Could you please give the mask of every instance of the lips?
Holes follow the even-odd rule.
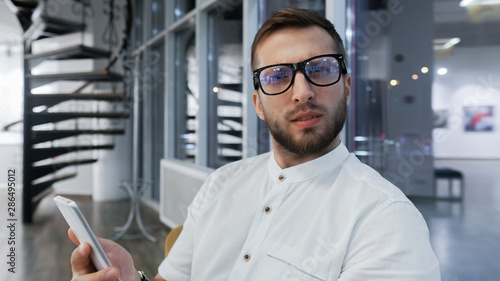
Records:
[[[291,120],[292,124],[300,128],[305,128],[312,127],[316,125],[320,122],[322,116],[323,115],[317,112],[313,112],[309,111],[310,112],[302,112],[294,116]]]
[[[293,121],[303,121],[314,118],[319,117],[319,115],[310,115],[312,116],[308,116],[300,118],[296,120]]]
[[[291,120],[292,122],[301,121],[307,120],[313,118],[321,117],[322,115],[321,113],[314,111],[309,111],[305,112],[301,112],[292,117]]]

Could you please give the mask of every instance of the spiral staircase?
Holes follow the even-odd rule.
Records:
[[[87,46],[82,43],[53,50],[33,53],[33,44],[40,44],[40,40],[49,41],[55,38],[84,32],[89,15],[85,15],[91,4],[90,0],[74,0],[67,3],[81,12],[81,16],[75,15],[75,21],[60,18],[50,15],[50,0],[4,0],[10,9],[15,13],[23,30],[24,52],[24,99],[23,132],[23,222],[31,223],[37,206],[41,199],[52,191],[54,183],[76,177],[76,166],[98,162],[94,150],[114,149],[114,136],[124,134],[124,121],[129,115],[129,99],[126,94],[126,70],[117,63],[126,53],[131,26],[132,13],[131,0],[118,1],[124,6],[123,30],[120,41],[113,47],[110,42],[108,50]],[[77,63],[82,60],[105,64],[101,69],[51,73],[41,73],[32,70],[41,63],[51,61],[69,61]],[[39,94],[35,89],[53,83],[62,83],[57,92]],[[114,0],[103,1],[103,7],[110,6],[106,14],[110,17],[109,24],[113,24],[116,16],[113,11],[117,5]],[[73,89],[67,92],[64,87],[68,82],[73,84]],[[120,37],[119,35],[109,33],[110,36]]]

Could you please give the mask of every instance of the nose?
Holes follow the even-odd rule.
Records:
[[[306,102],[309,100],[313,100],[315,96],[315,94],[313,91],[313,85],[307,80],[305,76],[302,72],[298,71],[296,74],[291,90],[292,90],[292,97],[293,101],[298,103],[302,102]]]

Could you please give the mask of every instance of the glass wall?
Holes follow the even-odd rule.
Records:
[[[175,6],[174,10],[175,20],[177,20],[181,18],[186,14],[193,10],[195,8],[196,0],[175,0]]]
[[[498,31],[500,27],[500,5],[492,1],[348,1],[348,35],[349,66],[353,79],[353,97],[350,109],[348,132],[348,146],[362,160],[375,168],[404,191],[407,195],[434,196],[434,167],[452,166],[449,159],[489,159],[500,156],[496,144],[500,138],[493,128],[499,121],[494,112],[499,103],[497,95],[491,94],[497,90],[493,77],[498,76],[500,38]]]
[[[151,0],[150,6],[151,12],[151,26],[149,31],[150,37],[151,38],[152,38],[159,34],[165,27],[165,1],[163,0]]]
[[[133,32],[132,37],[133,35],[134,49],[140,48],[144,41],[144,39],[143,41],[145,26],[144,28],[143,17],[143,11],[144,9],[142,1],[135,1],[134,4],[134,11],[133,28]]]
[[[198,76],[198,72],[196,56],[196,46],[194,26],[189,26],[176,32],[175,37],[175,73],[175,101],[176,118],[175,127],[176,143],[175,158],[182,160],[186,160],[193,163],[195,162],[197,147],[197,124],[199,105]]]
[[[432,121],[431,98],[433,63],[433,9],[431,1],[406,1],[402,2],[382,1],[348,1],[349,14],[347,34],[352,35],[347,40],[348,66],[353,79],[351,104],[348,121],[348,146],[361,160],[373,167],[409,195],[431,196],[433,191],[432,147]]]
[[[143,163],[142,162],[143,169],[142,178],[151,183],[151,186],[147,193],[152,200],[159,200],[160,171],[159,166],[160,161],[163,157],[164,151],[164,111],[165,65],[161,55],[164,53],[164,42],[161,40],[146,50],[146,59],[143,71],[144,78],[143,85],[142,105],[143,111],[142,135]]]
[[[242,158],[242,138],[243,126],[242,103],[243,64],[242,27],[242,4],[240,3],[230,9],[223,10],[215,9],[208,13],[208,70],[209,92],[208,105],[209,109],[208,136],[208,167],[217,168],[228,163]]]
[[[132,36],[134,49],[130,57],[126,62],[133,71],[133,76],[130,85],[137,83],[134,87],[136,91],[138,108],[138,135],[137,139],[138,153],[135,165],[139,182],[150,184],[149,188],[144,193],[145,197],[155,201],[159,201],[160,179],[160,161],[164,156],[165,130],[164,114],[165,92],[165,78],[166,74],[164,57],[165,51],[165,39],[157,36],[165,29],[164,1],[156,0],[134,1],[134,27]]]

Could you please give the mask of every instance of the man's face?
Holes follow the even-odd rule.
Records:
[[[316,86],[309,83],[301,72],[297,71],[294,82],[290,89],[280,95],[270,96],[255,92],[253,96],[254,105],[260,118],[266,121],[272,135],[274,144],[295,155],[311,155],[332,149],[338,144],[338,135],[345,121],[346,109],[350,99],[350,77],[342,77],[339,82],[333,85],[324,87]],[[303,28],[288,28],[276,31],[261,42],[256,51],[256,68],[279,63],[296,63],[318,55],[335,53],[333,40],[327,32],[318,26]]]

